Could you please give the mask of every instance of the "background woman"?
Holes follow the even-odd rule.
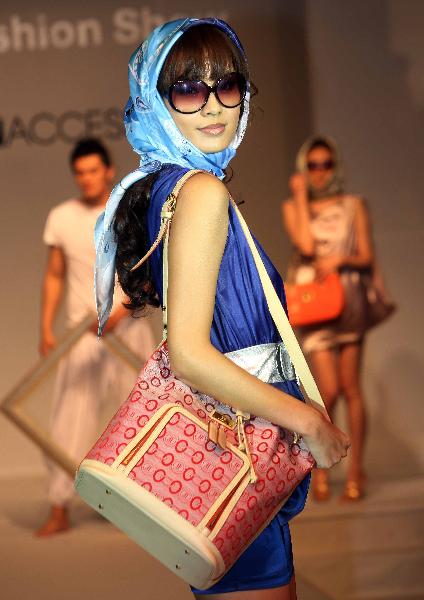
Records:
[[[346,435],[327,421],[319,412],[303,403],[295,378],[288,378],[270,385],[237,366],[225,353],[268,343],[274,351],[280,340],[269,313],[252,257],[222,181],[227,166],[243,137],[247,122],[249,105],[249,74],[246,60],[238,38],[228,25],[216,19],[188,19],[166,24],[156,29],[132,56],[129,67],[131,96],[125,114],[127,137],[141,159],[140,169],[147,175],[126,191],[112,220],[117,240],[116,264],[121,285],[130,299],[130,308],[138,310],[149,304],[162,303],[162,247],[138,270],[130,270],[152,244],[159,229],[161,208],[178,180],[190,169],[203,169],[186,182],[179,196],[172,224],[169,248],[168,344],[172,370],[186,383],[224,403],[259,416],[302,434],[317,462],[323,467],[330,467],[346,455],[349,443]],[[307,477],[297,488],[279,514],[245,552],[223,579],[207,591],[193,590],[196,596],[208,595],[214,599],[227,598],[229,592],[234,600],[254,597],[259,600],[285,600],[296,598],[288,520],[303,509],[308,485]],[[97,292],[101,327],[107,318],[114,269],[110,269],[115,241],[112,235],[107,244],[98,244]],[[284,298],[282,281],[262,250],[262,254],[280,297]],[[108,220],[115,207],[110,207],[96,231],[102,241],[109,230]]]
[[[288,279],[294,283],[307,283],[335,271],[340,273],[345,295],[345,304],[342,314],[337,320],[300,328],[300,336],[304,352],[308,354],[314,376],[330,414],[341,393],[347,404],[350,434],[352,445],[346,483],[342,495],[342,499],[353,501],[360,499],[364,492],[364,472],[362,467],[366,420],[360,374],[364,337],[367,324],[367,310],[361,273],[369,272],[373,264],[373,251],[369,218],[365,203],[360,197],[345,194],[343,186],[343,176],[339,153],[334,142],[327,137],[315,137],[305,142],[299,152],[296,163],[297,171],[290,179],[291,197],[282,204],[283,223],[295,248],[295,253],[289,268]],[[313,491],[316,500],[326,500],[330,495],[327,471],[316,469],[313,478]]]

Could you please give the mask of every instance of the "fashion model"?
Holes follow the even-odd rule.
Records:
[[[129,63],[130,98],[125,111],[125,122],[128,140],[140,157],[140,169],[146,175],[127,189],[118,206],[111,204],[98,224],[97,236],[106,234],[107,247],[99,245],[97,289],[101,329],[107,318],[114,261],[131,309],[139,310],[149,303],[162,302],[162,246],[140,268],[130,271],[151,246],[159,232],[161,208],[181,176],[191,169],[203,170],[186,181],[179,195],[171,227],[169,246],[168,326],[167,338],[172,369],[178,377],[192,387],[230,406],[258,416],[302,435],[319,466],[327,469],[345,457],[349,444],[348,437],[325,418],[319,411],[304,403],[294,373],[271,384],[261,380],[235,364],[226,354],[235,350],[266,347],[270,357],[276,357],[278,346],[284,354],[284,347],[271,318],[253,259],[229,198],[229,193],[224,182],[225,170],[242,140],[248,123],[251,84],[247,61],[241,44],[232,28],[219,19],[182,19],[158,27],[133,55]],[[309,481],[308,476],[296,489],[280,512],[217,584],[206,590],[192,590],[196,597],[267,600],[295,599],[296,595],[290,535],[288,523],[304,507]],[[283,282],[258,242],[259,250],[279,297],[284,301]],[[107,235],[112,222],[115,237]]]
[[[362,464],[366,425],[365,407],[360,378],[364,339],[369,323],[366,282],[374,264],[374,254],[369,216],[366,204],[362,198],[345,192],[342,162],[336,143],[328,137],[318,136],[305,141],[299,152],[296,163],[297,171],[290,180],[292,196],[283,203],[282,208],[284,225],[295,249],[288,271],[288,281],[295,283],[304,283],[323,278],[330,273],[339,273],[344,292],[344,307],[339,317],[331,321],[321,322],[300,328],[298,332],[303,350],[309,357],[311,368],[330,414],[338,398],[342,395],[347,404],[350,435],[352,444],[346,482],[341,497],[342,501],[357,501],[364,495],[365,477]],[[314,497],[318,501],[327,500],[331,494],[327,470],[317,469],[314,473],[312,483]]]

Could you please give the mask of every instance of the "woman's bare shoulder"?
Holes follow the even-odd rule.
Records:
[[[366,206],[367,202],[365,197],[362,195],[358,193],[348,193],[350,194],[345,194],[345,197],[349,198],[351,202],[353,202],[356,206],[360,207],[361,206]]]
[[[354,193],[352,194],[348,194],[347,196],[351,203],[354,208],[355,213],[357,216],[364,215],[368,215],[369,211],[368,200],[361,194]]]
[[[180,193],[178,203],[186,206],[194,204],[200,210],[205,209],[215,211],[227,210],[229,201],[229,193],[224,183],[215,176],[205,172],[201,172],[195,174],[186,181]]]
[[[227,236],[229,213],[229,193],[225,185],[217,178],[207,173],[198,173],[189,178],[185,183],[179,194],[173,219],[173,229],[182,232],[183,239],[187,235],[187,231],[198,231],[204,238],[208,236],[210,243],[219,244],[220,235]]]

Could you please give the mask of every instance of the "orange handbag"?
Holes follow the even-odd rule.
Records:
[[[304,284],[288,284],[285,286],[286,292],[286,297],[290,322],[293,327],[300,327],[316,324],[336,319],[340,316],[344,306],[344,292],[340,276],[337,272],[329,274],[323,279]]]

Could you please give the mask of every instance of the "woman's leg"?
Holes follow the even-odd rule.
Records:
[[[342,346],[340,350],[340,360],[339,367],[340,381],[343,395],[347,403],[351,443],[350,456],[350,461],[348,471],[348,485],[351,481],[352,494],[350,499],[358,499],[362,494],[362,487],[363,473],[362,469],[364,445],[366,430],[366,418],[363,394],[360,379],[360,374],[362,354],[362,343],[355,343]],[[347,484],[345,495],[348,488]]]
[[[208,595],[195,595],[196,600],[297,600],[295,579],[294,574],[289,584],[276,588],[265,589],[233,592]]]
[[[330,415],[337,400],[339,393],[339,377],[338,358],[335,350],[329,349],[324,350],[318,350],[310,353],[309,357],[310,367],[325,404]]]
[[[338,363],[338,357],[333,349],[315,351],[310,354],[309,360],[312,372],[323,399],[330,416],[333,410],[339,394]],[[328,470],[318,468],[313,470],[312,483],[312,490],[315,500],[320,501],[327,500],[330,496],[330,491],[328,483]]]
[[[297,600],[297,596],[296,583],[295,574],[294,572],[291,580],[289,584],[290,594],[290,600]]]

